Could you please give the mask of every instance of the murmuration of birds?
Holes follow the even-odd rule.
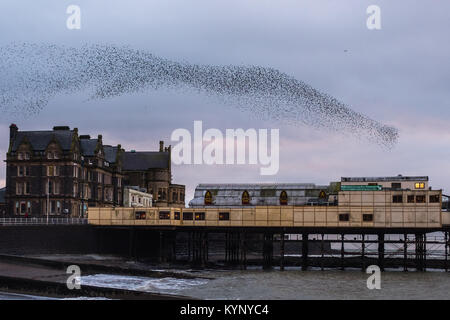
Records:
[[[218,97],[221,102],[235,106],[264,119],[275,120],[294,125],[307,125],[320,130],[327,130],[352,135],[358,138],[364,137],[369,141],[390,149],[395,145],[399,137],[398,130],[394,127],[383,124],[355,111],[340,101],[283,72],[272,68],[256,66],[219,66],[194,64],[173,61],[155,56],[149,52],[111,45],[85,45],[77,48],[56,45],[23,43],[0,47],[0,111],[20,112],[28,114],[39,113],[56,94],[68,94],[88,90],[91,99],[105,99],[125,94],[131,94],[152,89],[171,88],[177,90],[193,90],[202,94]]]

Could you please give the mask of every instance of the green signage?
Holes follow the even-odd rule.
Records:
[[[382,186],[376,185],[341,185],[341,191],[380,191],[382,190]]]

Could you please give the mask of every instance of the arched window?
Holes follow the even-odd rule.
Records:
[[[212,195],[210,191],[208,191],[210,190],[206,191],[204,198],[204,204],[207,205],[211,205],[212,203]]]
[[[287,205],[288,201],[288,197],[287,192],[283,190],[280,195],[280,205]]]
[[[324,200],[328,199],[327,198],[327,195],[325,191],[323,190],[321,190],[319,194],[319,199]]]
[[[242,205],[248,205],[250,202],[250,197],[248,191],[244,191],[242,195]]]

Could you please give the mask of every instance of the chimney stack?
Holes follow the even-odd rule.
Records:
[[[15,139],[18,131],[18,128],[16,124],[11,124],[9,128],[10,128],[10,147],[12,147],[12,143]]]
[[[164,142],[162,141],[160,141],[159,144],[160,145],[159,152],[163,152],[164,150]]]

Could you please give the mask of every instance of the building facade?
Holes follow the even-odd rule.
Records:
[[[84,217],[88,207],[110,207],[123,205],[123,194],[125,182],[130,180],[123,169],[129,167],[125,161],[130,161],[121,145],[113,146],[103,144],[102,135],[92,139],[89,135],[79,135],[77,128],[71,129],[65,126],[55,127],[51,130],[45,131],[20,131],[14,123],[10,127],[10,136],[9,147],[6,158],[6,186],[5,199],[7,216],[38,216],[42,215]],[[170,185],[171,176],[170,171],[170,151],[166,167],[158,168],[162,176],[154,175],[147,178],[146,183],[150,185],[154,182],[159,183],[165,178],[166,185]],[[150,156],[150,161],[155,161],[156,156]],[[169,198],[166,205],[173,205]],[[151,169],[145,172],[152,173]],[[180,186],[183,191],[185,186]]]
[[[126,176],[126,185],[137,186],[146,189],[148,193],[152,194],[154,207],[165,207],[169,206],[178,207],[185,207],[185,185],[172,184],[171,159],[171,147],[164,147],[164,143],[160,140],[160,147],[158,152],[137,152],[133,150],[123,154],[123,171]]]
[[[153,198],[152,194],[147,193],[145,189],[141,189],[137,187],[128,186],[124,188],[124,196],[123,194],[124,200],[124,207],[132,207],[134,208],[139,207],[144,208],[148,208],[152,207]]]

